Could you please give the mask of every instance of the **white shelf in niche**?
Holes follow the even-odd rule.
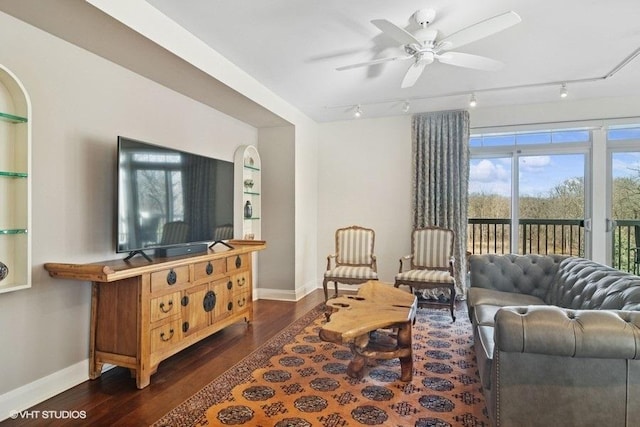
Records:
[[[31,117],[31,107],[29,98],[23,85],[11,71],[0,65],[0,263],[0,278],[0,293],[8,292],[31,287]]]
[[[261,161],[260,156],[256,147],[252,145],[243,145],[237,148],[234,158],[235,170],[234,225],[234,236],[236,239],[251,240],[261,240],[261,209],[262,205],[261,170]],[[251,216],[245,215],[247,202],[251,205]]]

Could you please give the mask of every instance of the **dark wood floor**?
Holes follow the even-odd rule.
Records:
[[[115,368],[103,373],[101,378],[83,383],[32,408],[33,411],[85,411],[86,419],[74,421],[42,419],[9,419],[0,424],[4,426],[75,426],[79,425],[104,426],[148,426],[188,398],[281,330],[324,300],[322,290],[317,290],[297,302],[259,300],[254,303],[254,321],[249,325],[243,322],[232,325],[173,356],[160,364],[157,373],[151,377],[151,385],[139,391],[127,369]]]

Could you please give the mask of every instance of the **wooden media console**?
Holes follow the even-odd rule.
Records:
[[[92,380],[100,377],[104,363],[129,368],[135,376],[137,388],[142,389],[148,385],[160,362],[206,337],[238,321],[250,322],[253,318],[252,273],[252,253],[266,248],[264,241],[230,241],[233,250],[218,244],[204,254],[154,259],[150,262],[139,256],[128,261],[118,260],[87,264],[46,263],[45,268],[52,277],[92,282],[90,357],[89,375]]]

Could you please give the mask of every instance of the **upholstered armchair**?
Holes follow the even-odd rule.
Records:
[[[338,293],[338,283],[351,284],[360,284],[372,280],[378,280],[376,259],[374,253],[375,230],[353,225],[355,226],[337,229],[335,235],[335,253],[327,257],[327,267],[324,277],[323,284],[325,300],[328,300],[328,290],[327,286],[329,282],[333,282],[335,290],[335,297]],[[333,258],[334,262],[330,262]]]
[[[418,306],[449,306],[453,321],[455,321],[455,315],[454,311],[455,297],[454,261],[453,252],[455,235],[451,229],[432,227],[428,227],[414,230],[412,234],[412,253],[400,259],[400,267],[395,279],[394,287],[405,285],[410,287],[412,294],[416,290],[445,288],[450,290],[449,301],[429,300],[425,301],[419,300]]]

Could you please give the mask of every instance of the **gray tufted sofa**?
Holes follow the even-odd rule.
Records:
[[[467,304],[474,331],[475,349],[481,381],[492,425],[499,426],[640,426],[640,278],[583,258],[555,256],[486,254],[470,256],[470,285]]]

